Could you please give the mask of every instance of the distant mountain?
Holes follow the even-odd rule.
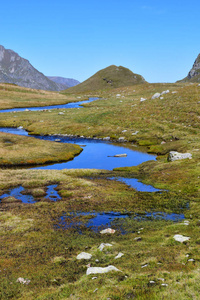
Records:
[[[77,80],[69,78],[58,77],[54,76],[47,76],[50,80],[56,83],[57,83],[57,84],[60,88],[60,90],[62,90],[66,89],[70,87],[76,86],[77,85],[81,83]]]
[[[108,67],[99,71],[85,81],[77,85],[66,90],[67,93],[85,92],[95,90],[105,89],[112,88],[116,88],[120,87],[133,85],[146,82],[144,78],[140,75],[134,73],[128,69],[121,66],[118,67],[114,65],[112,65]]]
[[[178,82],[200,82],[200,54],[199,54],[194,63],[192,68],[187,75],[188,76]]]
[[[48,90],[55,91],[59,91],[60,87],[56,83],[52,81],[43,74],[34,68],[29,62],[29,61],[21,57],[15,52],[12,50],[6,49],[0,45],[0,82],[9,83],[13,83],[23,87],[26,87],[36,89]]]

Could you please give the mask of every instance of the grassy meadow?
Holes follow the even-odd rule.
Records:
[[[0,88],[0,98],[1,108],[16,107],[16,101],[22,108],[23,102],[34,101],[29,106],[37,106],[35,101],[42,103],[55,100],[54,104],[77,99],[85,99],[89,96],[98,96],[102,98],[77,109],[66,109],[36,112],[31,111],[0,114],[0,127],[15,127],[22,126],[33,134],[66,134],[99,138],[110,137],[112,141],[130,142],[129,147],[136,149],[144,146],[149,153],[158,153],[157,161],[150,161],[135,167],[119,168],[112,171],[98,170],[42,170],[20,169],[20,165],[28,164],[29,159],[37,162],[41,153],[41,159],[69,160],[68,154],[74,155],[79,153],[80,147],[72,149],[70,145],[38,140],[28,137],[13,136],[1,133],[0,138],[1,149],[0,164],[4,160],[9,161],[8,165],[18,165],[16,169],[2,168],[0,174],[0,196],[13,187],[22,186],[27,194],[33,195],[37,202],[33,204],[26,204],[9,197],[0,203],[0,299],[36,299],[40,300],[55,299],[170,299],[199,299],[200,261],[199,245],[200,211],[200,86],[196,84],[181,83],[171,84],[145,84],[107,90],[95,91],[95,94],[75,94],[67,95],[41,91],[27,91],[10,84],[8,92]],[[103,235],[85,226],[90,217],[86,215],[78,217],[78,212],[94,212],[92,211],[130,213],[131,217],[115,223],[116,233]],[[114,176],[134,177],[165,191],[152,193],[138,192],[122,183],[106,179]],[[138,222],[134,217],[138,214],[143,217],[147,212],[156,212],[184,214],[187,221],[176,222],[141,218]],[[121,271],[103,274],[85,275],[89,263],[93,267],[105,267],[112,264]],[[70,216],[71,211],[75,222],[80,218],[82,222],[78,231],[76,226],[66,229],[59,225],[60,219],[63,215]],[[170,150],[192,153],[192,159],[168,162],[167,157]],[[56,190],[63,199],[54,202],[44,197],[49,184],[57,184]],[[93,255],[89,261],[75,259],[80,252],[87,252]],[[181,243],[174,240],[176,233],[191,238],[187,241]],[[151,98],[157,92],[161,93],[166,90],[170,91],[155,100]],[[19,277],[30,280],[29,284],[16,282]],[[108,243],[113,246],[106,246],[102,252],[98,248],[101,243]],[[121,258],[115,258],[120,251],[124,254]],[[23,100],[18,101],[19,92]],[[127,234],[120,232],[121,227]]]

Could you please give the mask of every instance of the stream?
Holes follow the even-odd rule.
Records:
[[[57,135],[46,136],[32,135],[30,136],[33,137],[44,140],[54,141],[64,143],[74,143],[80,145],[83,149],[83,151],[71,161],[46,165],[35,167],[31,169],[54,169],[58,170],[67,169],[85,168],[90,169],[99,169],[112,170],[118,167],[124,167],[135,166],[150,160],[156,160],[156,155],[149,154],[133,149],[134,145],[129,144],[129,148],[123,143],[113,143],[109,141],[98,140],[96,139],[81,138]],[[90,213],[91,219],[86,226],[91,227],[95,230],[99,226],[109,226],[112,222],[121,218],[128,218],[131,216],[113,212],[107,213],[94,213]],[[0,110],[0,113],[7,112],[12,112],[32,110],[33,111],[64,108],[77,108],[81,106],[81,104],[88,103],[96,100],[99,98],[89,98],[89,100],[59,105],[42,107],[20,108],[5,110]],[[161,192],[150,185],[146,185],[133,178],[127,178],[119,177],[117,178],[109,178],[109,179],[123,182],[138,191],[147,192]],[[18,187],[10,190],[5,194],[0,197],[2,199],[9,196],[13,196],[25,203],[33,203],[35,202],[31,195],[21,195],[22,187]],[[159,216],[161,219],[177,221],[184,219],[184,215],[159,213],[146,213],[146,217],[155,219]],[[21,127],[16,128],[0,128],[0,132],[5,132],[13,134],[28,136],[28,132]],[[55,193],[54,186],[49,186],[46,190],[51,192],[47,197],[51,200],[56,201],[60,201],[60,197],[57,193],[52,199],[50,195]],[[60,220],[61,224],[68,227],[73,226],[71,223],[66,226],[66,218],[64,214]],[[120,154],[127,154],[122,157],[114,157]],[[85,214],[83,211],[82,215]]]

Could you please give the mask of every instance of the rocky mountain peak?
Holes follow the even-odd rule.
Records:
[[[199,54],[194,63],[192,68],[188,74],[188,79],[190,79],[200,74],[200,54]]]

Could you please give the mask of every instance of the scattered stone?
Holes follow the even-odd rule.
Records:
[[[162,95],[159,93],[155,93],[152,97],[152,99],[155,99],[160,97]]]
[[[195,260],[193,259],[189,259],[188,262],[195,262]]]
[[[165,99],[163,98],[165,97],[160,97],[161,100]]]
[[[19,126],[19,127],[16,128],[18,129],[23,129],[23,126]]]
[[[176,94],[178,92],[176,91],[172,91],[172,94]]]
[[[170,92],[169,90],[165,90],[167,91],[163,91],[161,94],[161,95],[166,94]]]
[[[115,157],[127,157],[127,154],[125,153],[123,154],[117,154],[113,156]]]
[[[186,237],[182,235],[176,234],[178,235],[174,235],[175,242],[176,241],[181,242],[182,243],[189,240],[190,238],[191,237]]]
[[[97,277],[92,277],[92,280],[97,279]]]
[[[142,102],[148,99],[144,98],[141,98],[140,101]]]
[[[101,230],[100,233],[103,234],[109,233],[110,234],[114,234],[116,230],[115,230],[111,228],[106,228],[108,229]]]
[[[98,249],[101,251],[106,247],[112,247],[112,244],[106,243],[101,243],[101,244]]]
[[[84,252],[83,252],[79,254],[78,254],[76,258],[79,260],[83,259],[87,260],[91,259],[92,255],[88,253]]]
[[[57,113],[60,115],[61,115],[65,114],[62,112]]]
[[[98,288],[97,288],[92,292],[94,293],[98,291]]]
[[[189,257],[189,254],[186,254],[186,257]]]
[[[117,256],[114,258],[116,259],[120,258],[125,255],[121,252],[119,252]]]
[[[155,281],[151,281],[148,283],[152,284],[155,284]]]
[[[163,141],[162,140],[161,145],[166,144],[166,143],[167,142]]]
[[[185,159],[189,158],[187,159],[192,159],[192,154],[190,153],[181,153],[174,151],[170,151],[168,157],[168,161],[172,161]]]
[[[161,286],[166,287],[168,287],[168,284],[163,283],[162,285],[161,283]]]
[[[136,241],[141,241],[143,239],[141,237],[137,237],[133,239]]]
[[[121,142],[125,142],[125,140],[126,142],[125,137],[119,137],[118,141]]]
[[[110,137],[104,137],[103,140],[108,141],[110,140]]]
[[[104,267],[89,267],[86,272],[86,275],[94,274],[98,274],[105,273],[112,271],[121,271],[112,265],[111,265],[107,267],[102,268]]]
[[[16,281],[16,282],[28,285],[31,281],[29,279],[25,279],[21,277],[19,277]]]
[[[164,282],[166,280],[163,278],[158,278],[158,280]]]
[[[122,133],[127,132],[127,130],[123,130]]]
[[[182,224],[188,226],[189,224],[189,220],[185,220]]]
[[[132,135],[136,135],[140,132],[138,131],[134,131],[136,132],[132,133]]]
[[[62,140],[59,139],[55,139],[55,142],[60,142]]]
[[[122,94],[117,94],[116,97],[120,97],[121,95]]]
[[[140,267],[143,268],[144,268],[148,266],[148,264],[145,264]]]

